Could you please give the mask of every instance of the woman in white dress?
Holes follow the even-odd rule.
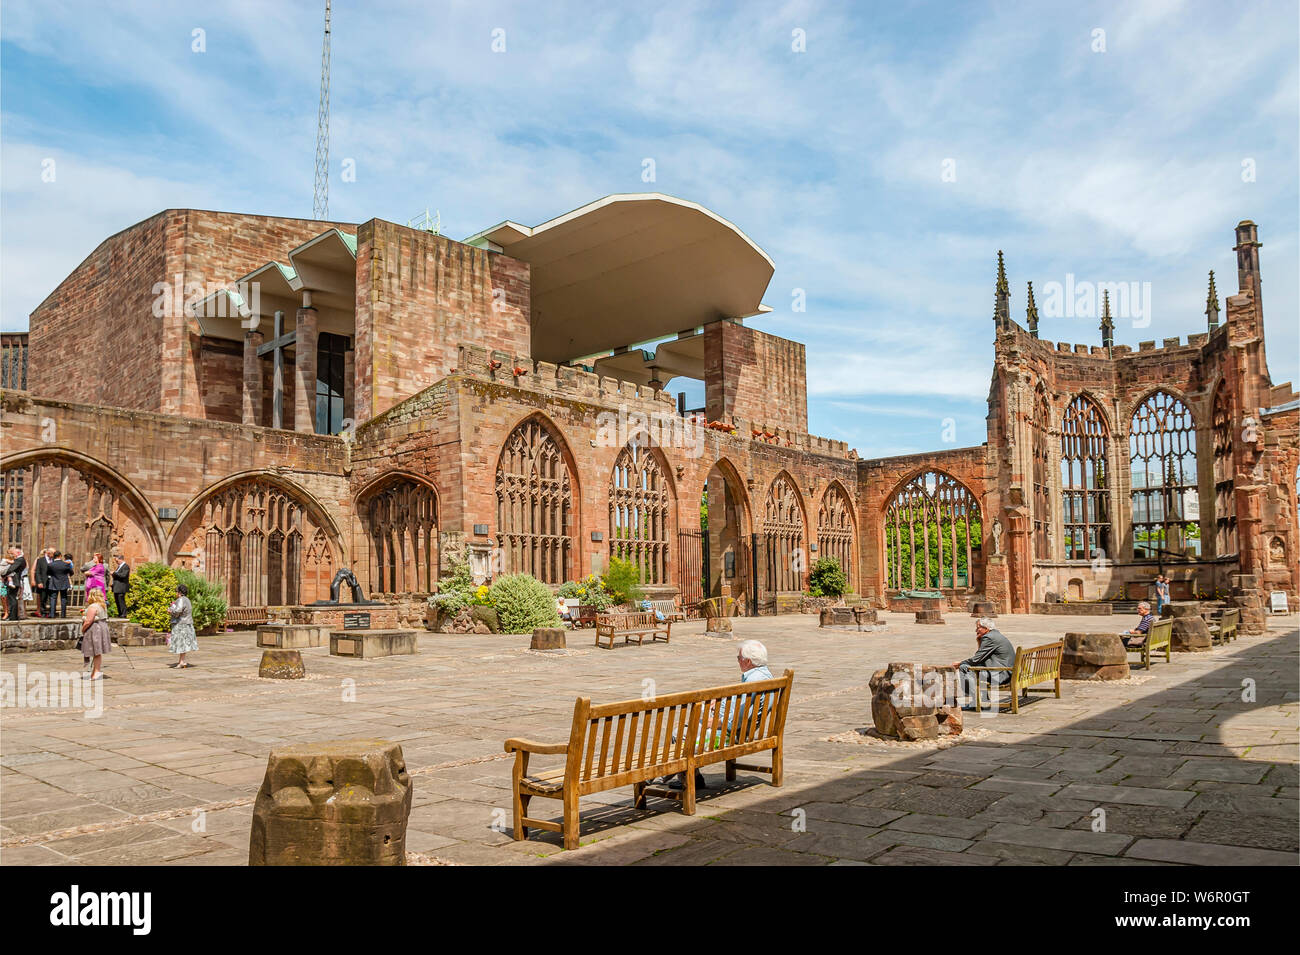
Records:
[[[187,595],[189,591],[185,585],[181,584],[177,586],[178,598],[169,605],[168,611],[171,621],[171,636],[169,640],[169,650],[178,656],[177,662],[168,666],[174,668],[187,668],[192,665],[186,661],[186,654],[198,650],[197,637],[192,614],[192,605]]]

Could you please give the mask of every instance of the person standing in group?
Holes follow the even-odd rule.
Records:
[[[69,592],[71,585],[71,576],[74,570],[71,555],[54,553],[49,562],[47,586],[50,617],[66,618]]]
[[[1162,614],[1164,607],[1170,603],[1170,578],[1164,574],[1157,577],[1156,587],[1157,593],[1157,615]]]
[[[177,662],[168,666],[172,668],[187,668],[192,665],[186,661],[186,654],[198,650],[197,637],[192,614],[192,604],[188,597],[188,589],[183,583],[177,586],[178,598],[169,605],[168,610],[171,620],[171,635],[167,644],[171,652],[179,655]]]
[[[103,655],[110,652],[112,647],[111,632],[107,621],[108,615],[104,593],[100,589],[87,592],[86,604],[82,622],[82,646],[83,658],[93,659],[93,667],[88,679],[95,680],[103,679],[102,664]]]
[[[20,546],[12,546],[10,550],[10,561],[5,580],[8,600],[7,620],[20,620],[25,616],[24,603],[29,593],[28,574],[28,565]]]
[[[97,590],[105,597],[105,606],[107,606],[107,583],[108,571],[103,561],[102,553],[94,553],[92,561],[82,566],[82,571],[85,575],[85,590],[87,598],[92,591]]]
[[[48,577],[49,563],[54,553],[53,548],[47,547],[35,561],[32,582],[32,588],[36,603],[35,617],[48,617]]]
[[[121,554],[114,554],[115,567],[112,573],[112,591],[116,607],[116,617],[127,617],[126,596],[129,590],[129,586],[131,569]]]

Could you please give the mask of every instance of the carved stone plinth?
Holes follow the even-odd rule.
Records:
[[[874,625],[878,623],[878,613],[875,609],[864,606],[855,606],[852,608],[854,615],[855,621],[859,626],[870,625]]]
[[[554,650],[566,648],[566,631],[562,628],[538,628],[533,631],[530,646],[531,650]]]
[[[1267,628],[1264,595],[1262,590],[1258,589],[1258,579],[1256,575],[1232,575],[1232,588],[1229,602],[1240,611],[1238,630],[1240,634],[1259,635],[1265,633]]]
[[[708,617],[706,620],[706,631],[710,633],[729,634],[733,631],[732,617],[723,617]]]
[[[963,726],[958,691],[958,670],[954,667],[912,663],[890,663],[886,668],[875,672],[870,680],[872,716],[876,730],[882,735],[903,740],[921,740],[961,734]]]
[[[990,601],[972,601],[970,615],[973,617],[997,617],[996,605]]]
[[[946,624],[941,611],[937,609],[926,609],[915,611],[915,621],[917,624],[938,625]]]
[[[328,642],[331,630],[329,626],[308,624],[297,625],[271,624],[259,626],[257,630],[257,646],[265,648],[296,649],[325,646]]]
[[[412,655],[417,653],[416,632],[412,630],[338,630],[330,632],[330,655],[366,659],[395,655]]]
[[[1130,674],[1128,659],[1122,636],[1116,633],[1106,632],[1078,633],[1065,633],[1061,672],[1062,679],[1108,681],[1128,678]]]
[[[249,865],[405,865],[405,830],[412,803],[412,788],[400,744],[377,740],[356,740],[285,746],[271,751],[263,783],[256,799],[250,838]]]
[[[306,677],[305,667],[300,651],[293,649],[265,649],[263,653],[259,667],[258,676],[263,678],[287,680],[302,679]]]

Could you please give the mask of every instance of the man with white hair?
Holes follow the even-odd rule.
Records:
[[[1152,625],[1156,622],[1156,618],[1152,613],[1151,604],[1147,601],[1140,601],[1137,607],[1139,618],[1138,624],[1128,632],[1127,646],[1139,648],[1143,646]]]
[[[994,621],[987,617],[980,617],[974,622],[978,645],[977,650],[971,657],[953,664],[959,669],[967,698],[980,691],[978,675],[970,672],[971,667],[1013,667],[1015,659],[1015,650],[1008,639],[996,629]],[[1010,680],[1010,671],[994,670],[984,675],[986,684],[999,685]],[[972,705],[963,709],[974,709]]]
[[[737,660],[743,683],[774,679],[768,667],[768,652],[764,644],[756,640],[747,640],[738,647]],[[721,715],[716,711],[711,714],[711,721],[699,743],[705,748],[716,748],[713,744],[724,736]],[[731,714],[725,728],[728,736],[739,719],[743,726],[748,717],[745,702],[737,702],[730,707]],[[669,788],[676,790],[685,788],[684,773],[678,773],[668,784]],[[695,773],[695,788],[707,788],[707,783],[698,768]],[[762,713],[762,697],[758,701],[758,719]],[[749,700],[748,694],[743,700]]]

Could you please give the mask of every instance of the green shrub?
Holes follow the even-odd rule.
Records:
[[[611,556],[609,566],[603,579],[605,589],[616,604],[633,603],[642,598],[638,568],[633,563]]]
[[[177,598],[177,573],[165,564],[152,562],[143,564],[133,570],[126,599],[128,617],[131,621],[158,631],[170,631],[170,617],[166,608]]]
[[[514,634],[530,633],[536,628],[561,626],[555,605],[555,597],[547,586],[529,574],[515,574],[498,577],[490,587],[490,602],[497,612],[501,633]]]
[[[825,557],[817,560],[812,566],[809,579],[811,596],[838,598],[846,592],[848,584],[846,575],[837,559],[832,557]]]
[[[186,569],[176,569],[174,572],[177,583],[185,585],[192,605],[193,619],[196,630],[201,631],[209,627],[219,627],[223,624],[228,607],[228,603],[224,597],[222,585],[215,581],[211,581],[202,575]]]
[[[438,592],[430,596],[428,600],[429,605],[453,615],[470,606],[484,601],[478,596],[482,588],[477,588],[471,577],[470,566],[467,561],[457,561],[452,559],[450,573],[438,580]]]
[[[580,581],[572,581],[564,583],[560,588],[558,594],[562,598],[579,600],[580,605],[590,605],[598,612],[605,611],[614,603],[605,588],[602,579],[597,575],[591,574]]]

